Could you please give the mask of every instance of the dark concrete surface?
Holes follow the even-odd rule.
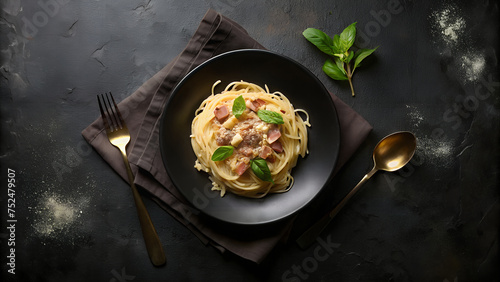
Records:
[[[0,21],[1,69],[0,86],[1,242],[1,281],[444,281],[499,281],[499,116],[500,112],[498,59],[499,10],[498,1],[418,1],[414,0],[360,1],[209,0],[201,1],[88,0],[84,1],[56,0],[25,1],[3,0]],[[148,260],[129,188],[85,142],[79,132],[99,116],[95,94],[112,91],[119,101],[131,93],[182,50],[210,6],[240,24],[267,48],[295,59],[316,74],[327,88],[365,117],[375,127],[368,139],[334,179],[330,188],[299,216],[288,243],[279,247],[259,266],[202,244],[194,235],[146,197],[145,201],[167,253],[167,266],[154,268]],[[398,130],[410,130],[418,136],[418,151],[411,163],[400,172],[376,174],[319,237],[329,246],[316,244],[304,251],[297,247],[292,240],[325,211],[341,199],[372,166],[371,150],[383,136]],[[358,46],[379,48],[356,73],[354,80],[357,97],[351,97],[348,84],[331,80],[320,70],[326,56],[304,39],[301,33],[306,27],[316,27],[333,36],[354,21],[358,21]],[[15,199],[15,231],[8,217],[9,199]],[[10,273],[11,249],[15,251],[15,274]],[[15,192],[8,195],[8,182],[15,178]]]

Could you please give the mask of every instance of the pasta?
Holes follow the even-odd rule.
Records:
[[[193,150],[197,157],[194,167],[209,174],[209,178],[212,182],[212,190],[220,191],[221,198],[227,191],[242,196],[256,198],[260,198],[270,193],[280,193],[288,191],[293,186],[293,177],[290,172],[296,165],[299,156],[304,157],[308,154],[307,143],[308,139],[307,128],[311,126],[307,112],[301,109],[295,109],[285,95],[279,92],[270,93],[269,90],[252,83],[241,81],[229,83],[220,94],[214,94],[214,88],[221,81],[217,81],[212,88],[212,94],[204,100],[196,111],[191,130],[191,142]]]

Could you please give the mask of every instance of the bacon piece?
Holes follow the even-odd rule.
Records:
[[[239,175],[241,176],[249,167],[245,162],[239,162],[237,166],[236,165],[236,169],[235,172]]]
[[[252,148],[248,146],[244,146],[240,148],[239,147],[238,152],[247,157],[252,158],[254,157],[254,152]]]
[[[269,144],[271,144],[273,143],[281,137],[281,133],[278,127],[276,126],[274,126],[270,128],[267,134],[267,140]]]
[[[271,144],[271,147],[275,152],[280,153],[284,151],[283,147],[280,141],[276,141]]]
[[[253,102],[259,105],[257,106],[260,107],[266,104],[267,103],[263,100],[259,98],[254,101]]]
[[[246,106],[252,110],[252,111],[257,112],[260,107],[264,105],[265,105],[265,101],[261,99],[257,99],[253,101],[247,100],[246,102]]]
[[[272,151],[271,147],[265,145],[261,147],[261,151],[259,155],[259,157],[263,159],[267,159],[272,153]]]
[[[226,118],[229,116],[229,110],[226,105],[218,105],[214,110],[214,114],[216,118],[219,122],[221,122]]]
[[[247,100],[246,100],[245,104],[247,105],[245,106],[253,111],[256,111],[256,109],[252,102],[253,101]]]

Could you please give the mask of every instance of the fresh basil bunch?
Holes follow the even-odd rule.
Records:
[[[360,49],[355,52],[350,49],[354,43],[356,35],[356,22],[354,22],[343,30],[343,31],[340,35],[336,34],[332,38],[319,29],[311,28],[307,28],[303,33],[304,37],[323,52],[333,57],[333,59],[328,59],[323,66],[323,70],[330,78],[337,80],[348,80],[352,91],[352,96],[355,96],[355,94],[352,82],[352,77],[356,69],[364,59],[373,53],[378,47],[371,49]]]

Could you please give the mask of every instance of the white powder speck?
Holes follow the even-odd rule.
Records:
[[[459,40],[459,36],[463,33],[464,28],[466,27],[466,23],[464,19],[458,15],[456,9],[452,6],[443,9],[439,11],[432,13],[432,17],[436,24],[436,27],[439,33],[442,37],[445,42],[449,44],[454,44]]]
[[[88,204],[88,199],[79,199],[75,201],[64,199],[60,196],[55,194],[45,194],[42,198],[35,209],[36,217],[33,226],[36,233],[41,236],[48,237],[67,233],[82,214],[82,208]]]
[[[411,105],[405,105],[408,110],[407,117],[411,123],[412,131],[416,134],[417,138],[417,149],[422,152],[425,157],[427,163],[433,165],[437,167],[449,167],[453,162],[454,158],[453,154],[454,150],[453,144],[454,144],[453,140],[449,139],[438,140],[430,138],[425,135],[420,128],[421,123],[425,121],[424,116],[418,108],[417,106]]]
[[[409,111],[407,114],[407,115],[412,123],[413,125],[413,127],[418,127],[420,124],[424,119],[423,115],[421,113],[416,106],[406,105],[406,107]]]
[[[436,42],[438,47],[437,51],[447,58],[452,58],[449,62],[448,70],[449,75],[459,80],[459,82],[464,84],[476,81],[482,76],[486,65],[486,58],[482,50],[477,50],[476,45],[471,40],[470,36],[466,31],[467,24],[465,18],[461,15],[465,14],[452,3],[444,3],[441,8],[432,12],[429,18],[431,22],[432,27],[431,31],[434,37],[438,40]]]
[[[485,59],[482,55],[478,54],[474,54],[470,55],[464,55],[461,57],[462,65],[461,65],[463,70],[465,74],[465,78],[469,81],[474,81],[478,79],[482,73],[485,67],[486,63],[485,64]]]
[[[425,154],[426,162],[431,163],[436,166],[443,167],[447,167],[453,163],[454,156],[453,155],[453,142],[449,140],[436,140],[423,136],[425,137],[418,137],[417,144],[418,148]]]

